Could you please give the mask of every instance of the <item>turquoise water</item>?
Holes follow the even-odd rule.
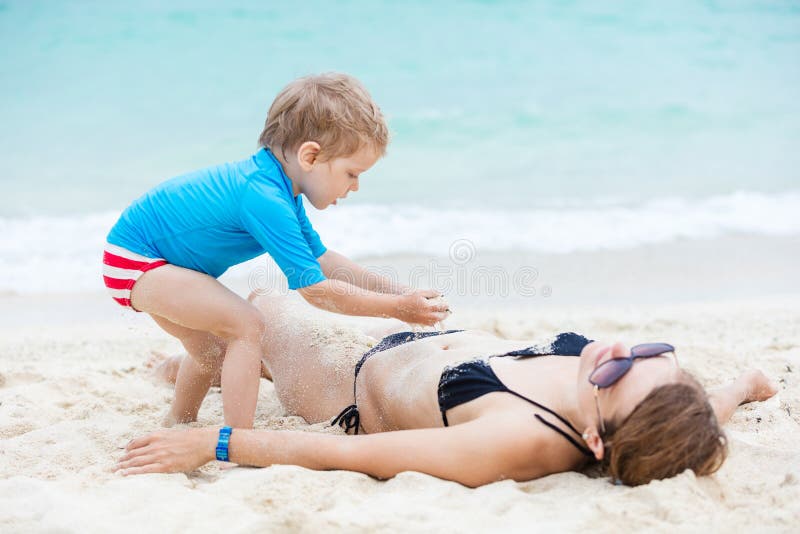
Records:
[[[290,79],[313,72],[346,71],[363,80],[388,117],[393,136],[387,157],[363,177],[360,191],[332,210],[308,213],[328,245],[356,258],[406,253],[446,256],[453,243],[465,240],[481,250],[531,250],[556,253],[735,234],[800,236],[800,3],[779,1],[471,2],[308,1],[300,3],[191,1],[143,2],[0,0],[0,271],[0,291],[44,291],[98,287],[98,255],[109,227],[126,204],[151,186],[173,175],[251,154],[273,97]]]
[[[778,193],[797,188],[800,160],[800,6],[795,2],[614,2],[612,7],[600,2],[309,2],[288,6],[263,2],[49,2],[21,0],[0,3],[1,140],[0,145],[0,216],[83,213],[121,208],[146,188],[176,173],[246,155],[253,149],[271,99],[289,79],[308,73],[330,70],[348,71],[363,80],[387,114],[394,136],[388,157],[366,176],[354,203],[406,203],[426,205],[520,207],[557,200],[632,200],[662,196],[701,197],[742,190]]]

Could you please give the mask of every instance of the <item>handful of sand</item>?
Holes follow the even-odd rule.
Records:
[[[451,314],[451,311],[448,303],[444,296],[438,296],[436,297],[427,297],[428,302],[434,305],[442,305],[446,306],[446,311]]]

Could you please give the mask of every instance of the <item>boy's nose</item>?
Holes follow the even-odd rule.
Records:
[[[356,192],[359,190],[359,182],[357,179],[350,188],[351,191]]]

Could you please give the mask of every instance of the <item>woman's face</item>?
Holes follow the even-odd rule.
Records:
[[[635,359],[631,368],[624,376],[610,387],[598,389],[598,400],[600,412],[606,427],[617,427],[648,394],[656,387],[677,381],[679,370],[674,355],[669,353],[656,357]],[[579,406],[587,421],[591,421],[599,434],[601,426],[598,418],[593,385],[587,379],[598,366],[614,357],[626,357],[630,355],[630,348],[622,343],[609,343],[597,341],[585,346],[581,353],[577,381]]]

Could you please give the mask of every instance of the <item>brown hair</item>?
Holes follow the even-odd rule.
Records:
[[[682,371],[680,381],[655,388],[634,409],[631,413],[606,439],[605,467],[613,479],[632,486],[648,483],[652,480],[672,477],[690,468],[699,476],[712,474],[721,466],[727,456],[727,441],[703,388],[690,374]]]
[[[296,150],[302,142],[311,141],[317,142],[322,147],[318,156],[322,161],[351,155],[364,146],[372,148],[382,157],[385,153],[389,138],[388,129],[380,109],[360,82],[352,76],[339,73],[326,73],[299,78],[291,82],[278,94],[270,107],[264,128],[259,138],[259,145],[273,150],[280,149],[285,158],[285,150]]]

